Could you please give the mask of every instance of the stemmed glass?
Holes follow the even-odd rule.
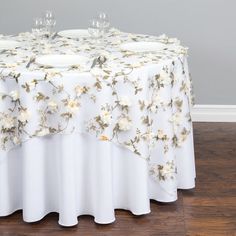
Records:
[[[92,38],[96,40],[94,41],[99,44],[100,42],[100,40],[98,39],[100,39],[102,35],[100,22],[96,19],[92,19],[90,22],[89,26],[88,31]]]
[[[42,36],[44,32],[44,20],[41,18],[35,18],[33,22],[32,30],[32,34],[34,35],[36,39]]]
[[[55,17],[52,11],[47,11],[45,12],[44,21],[45,27],[47,31],[49,37],[51,37],[55,31],[56,21]]]
[[[91,20],[90,23],[88,30],[89,34],[94,38],[96,39],[96,43],[100,44],[101,43],[101,39],[104,39],[104,36],[107,32],[110,25],[107,15],[105,13],[101,12],[101,14],[100,12],[96,18]]]
[[[33,22],[32,29],[32,33],[36,41],[37,47],[36,51],[40,52],[41,48],[40,46],[42,37],[44,36],[45,32],[44,20],[41,18],[35,18]]]
[[[101,31],[103,31],[103,36],[106,32],[107,33],[108,30],[110,25],[110,22],[109,22],[107,14],[103,12],[100,12],[98,15],[98,20],[100,23]]]

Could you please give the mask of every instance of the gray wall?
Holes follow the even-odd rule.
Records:
[[[95,16],[98,11],[104,11],[108,13],[113,26],[125,31],[158,35],[162,33],[177,37],[186,45],[190,48],[190,56],[189,61],[191,72],[193,77],[196,99],[196,104],[236,104],[236,12],[236,0],[83,0],[0,0],[0,33],[9,34],[30,30],[33,17],[41,15],[44,10],[50,9],[55,12],[58,22],[58,29],[76,28],[87,27],[89,19]]]

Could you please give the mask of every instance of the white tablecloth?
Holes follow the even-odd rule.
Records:
[[[190,113],[190,83],[186,55],[164,51],[165,57],[161,54],[156,57],[150,54],[148,59],[143,55],[125,55],[116,48],[111,47],[110,53],[116,57],[109,59],[103,70],[83,71],[68,71],[54,72],[34,67],[30,69],[25,68],[25,56],[29,51],[30,45],[18,52],[17,56],[0,56],[1,73],[0,86],[1,143],[0,154],[0,216],[6,216],[19,209],[23,209],[24,221],[31,222],[39,220],[50,212],[59,212],[59,225],[70,226],[77,224],[77,216],[85,214],[94,215],[96,223],[110,223],[115,220],[114,209],[126,209],[137,215],[150,213],[150,199],[165,202],[177,201],[177,189],[189,189],[195,186],[195,170],[192,127]],[[72,102],[68,102],[78,85],[84,96],[77,94]],[[115,35],[117,39],[126,41],[130,36],[121,33]],[[65,115],[71,115],[70,122],[63,128]],[[74,45],[75,50],[83,48],[87,41]],[[140,38],[148,40],[148,36],[136,36],[135,41]],[[132,72],[127,74],[127,64],[132,67]],[[110,69],[109,75],[98,74]],[[120,68],[126,68],[125,73],[120,75]],[[50,98],[39,96],[39,92]],[[59,40],[58,44],[68,45]],[[167,40],[171,44],[177,41]],[[111,36],[110,43],[115,40]],[[57,46],[52,50],[60,50]]]
[[[178,150],[178,156],[182,156],[177,161],[178,174],[176,182],[171,181],[165,182],[164,186],[154,180],[149,176],[147,162],[126,149],[120,147],[108,142],[97,141],[94,137],[87,135],[72,134],[74,135],[57,135],[46,137],[33,139],[19,147],[12,150],[5,156],[1,156],[0,161],[0,216],[6,216],[19,209],[23,209],[23,219],[27,222],[34,222],[41,219],[50,212],[59,212],[59,224],[66,226],[71,226],[78,223],[78,216],[86,214],[94,216],[95,222],[103,224],[110,223],[115,220],[114,209],[123,209],[130,210],[133,214],[138,215],[146,214],[150,212],[150,198],[162,202],[169,202],[177,200],[177,188],[182,189],[187,189],[195,187],[195,177],[194,160],[190,156],[193,151],[192,138],[190,135],[185,147]],[[157,150],[153,155],[158,159],[159,154]]]

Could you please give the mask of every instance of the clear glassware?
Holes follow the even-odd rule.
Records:
[[[100,39],[102,35],[101,29],[101,25],[100,22],[96,19],[92,19],[90,22],[88,29],[88,31],[90,35],[94,40],[95,38],[96,43],[100,43],[100,42],[99,38]]]
[[[35,18],[33,22],[32,29],[32,34],[33,34],[35,38],[39,38],[43,36],[44,32],[44,20],[41,18]]]
[[[108,21],[108,19],[107,14],[103,12],[99,12],[98,15],[98,19],[101,21]]]
[[[37,53],[40,53],[41,52],[42,40],[45,35],[45,31],[44,20],[41,18],[35,18],[33,22],[32,29],[32,33],[35,40],[35,48]]]
[[[55,31],[56,21],[55,17],[53,13],[53,12],[48,10],[48,11],[45,12],[44,21],[45,27],[47,31],[49,37],[51,37]]]
[[[109,22],[107,14],[103,12],[100,12],[98,15],[98,20],[100,23],[100,27],[101,29],[99,30],[103,31],[103,35],[106,34],[110,26],[110,22]]]

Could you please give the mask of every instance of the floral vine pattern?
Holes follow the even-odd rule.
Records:
[[[44,53],[53,52],[64,53],[65,48],[73,53],[84,53],[92,57],[97,50],[106,57],[107,61],[102,68],[96,67],[92,69],[88,66],[80,65],[64,70],[32,65],[32,68],[25,68],[29,57],[28,52],[38,53],[38,41],[29,33],[21,34],[15,38],[22,44],[28,40],[31,45],[24,46],[0,56],[0,151],[7,151],[15,146],[20,145],[31,138],[57,134],[69,134],[75,132],[81,133],[86,132],[96,136],[101,141],[110,141],[129,149],[138,156],[149,161],[150,174],[155,180],[164,181],[174,179],[177,171],[175,163],[170,154],[174,149],[181,147],[191,133],[191,124],[190,107],[192,103],[192,85],[187,66],[187,49],[181,46],[178,40],[170,38],[164,35],[158,37],[143,35],[126,34],[114,29],[105,41],[107,47],[94,46],[92,40],[84,38],[82,42],[61,38],[57,39],[54,45],[42,43],[41,49]],[[166,48],[161,52],[143,54],[120,50],[119,45],[127,41],[151,41],[155,40],[166,44]],[[92,78],[91,82],[83,82],[77,78],[68,83],[64,75],[87,73],[87,77]],[[155,148],[162,150],[163,156],[158,163],[152,163],[152,152]],[[141,73],[149,68],[150,64],[154,65],[158,64],[149,75]],[[26,72],[31,72],[30,76],[26,76]]]

